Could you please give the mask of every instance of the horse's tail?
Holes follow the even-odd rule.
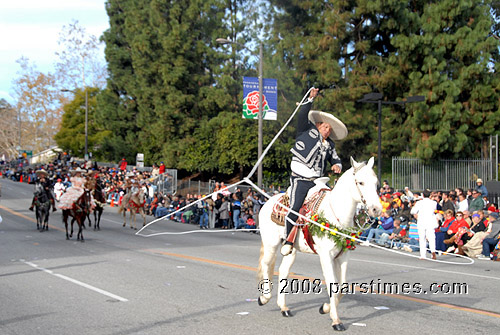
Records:
[[[263,243],[261,243],[260,255],[259,260],[259,264],[257,274],[257,278],[259,282],[263,279],[264,279],[264,274],[263,263],[265,255],[265,248]],[[268,278],[272,280],[274,273],[275,264],[276,260],[276,253],[274,253],[267,268],[268,272]]]

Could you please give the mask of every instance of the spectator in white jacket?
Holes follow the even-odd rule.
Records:
[[[432,259],[436,259],[436,250],[435,229],[439,225],[435,213],[437,206],[436,201],[429,199],[430,193],[429,189],[423,192],[423,199],[416,202],[415,206],[411,209],[411,214],[417,218],[417,224],[419,235],[420,259],[426,259],[426,239],[429,243],[429,248],[432,254]]]

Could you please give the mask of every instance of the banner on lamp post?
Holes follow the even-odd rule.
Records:
[[[243,110],[242,117],[249,119],[258,119],[259,103],[259,85],[258,78],[254,77],[243,77]],[[277,80],[273,79],[263,78],[263,92],[262,111],[264,120],[277,120]]]

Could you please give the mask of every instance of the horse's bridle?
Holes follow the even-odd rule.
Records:
[[[355,184],[361,199],[361,203],[365,206],[363,207],[367,207],[367,203],[366,200],[361,191],[359,185],[362,184],[362,183],[357,180],[356,177],[356,173],[360,171],[366,165],[363,161],[358,167],[353,167],[353,176]]]

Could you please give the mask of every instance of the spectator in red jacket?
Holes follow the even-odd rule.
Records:
[[[126,171],[127,163],[126,159],[124,158],[123,157],[120,163],[119,167],[121,171]]]
[[[456,220],[450,226],[447,232],[449,236],[450,236],[456,233],[460,227],[470,228],[470,227],[467,221],[466,221],[462,212],[457,212],[456,216]]]
[[[165,166],[163,162],[161,162],[159,168],[159,173],[160,175],[164,173],[165,173]]]

